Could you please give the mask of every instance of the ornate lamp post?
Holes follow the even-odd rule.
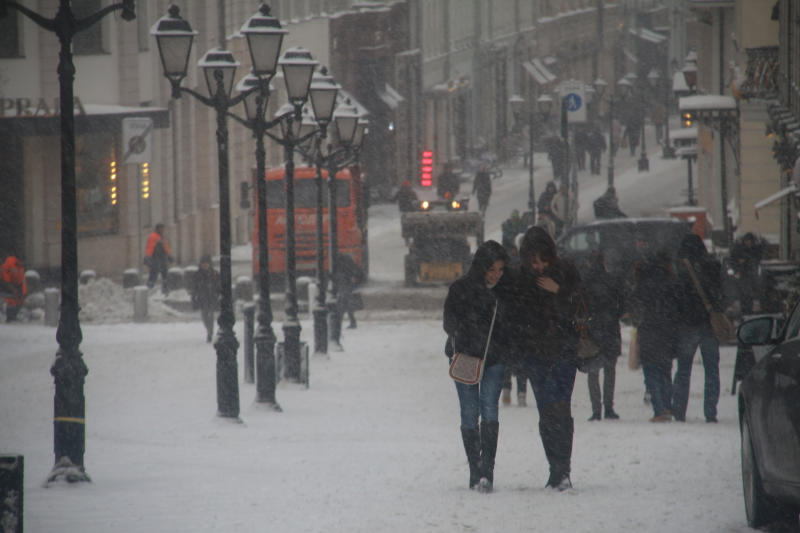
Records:
[[[534,142],[536,123],[537,118],[546,123],[549,119],[553,103],[553,99],[549,94],[544,94],[539,96],[536,102],[536,108],[532,104],[529,108],[528,120],[529,138],[529,152],[530,156],[529,161],[529,193],[528,204],[531,224],[535,224],[536,218],[536,202],[534,178]]]
[[[300,334],[301,328],[298,316],[296,281],[295,201],[294,190],[294,152],[298,143],[303,140],[299,135],[302,118],[302,108],[308,99],[313,71],[318,64],[307,50],[296,47],[286,51],[279,63],[282,68],[289,102],[294,112],[280,115],[281,138],[272,137],[284,147],[286,200],[286,281],[284,333],[284,349],[287,379],[299,381],[301,377],[300,352]]]
[[[90,481],[84,467],[85,437],[85,400],[83,388],[88,369],[79,350],[82,336],[79,320],[78,289],[77,210],[75,163],[74,95],[73,84],[76,70],[72,58],[72,40],[77,33],[87,29],[112,12],[122,10],[121,17],[128,22],[136,18],[134,0],[124,0],[110,5],[82,19],[75,19],[69,0],[60,0],[58,10],[54,18],[48,19],[16,2],[0,0],[0,18],[5,18],[8,8],[17,10],[45,30],[56,34],[60,43],[58,70],[60,107],[61,199],[61,306],[56,338],[59,345],[51,371],[55,384],[54,407],[54,448],[55,464],[47,479],[47,483],[65,479],[70,482]]]
[[[647,95],[646,90],[647,84],[640,79],[634,86],[638,91],[640,108],[642,116],[641,137],[641,148],[640,157],[638,161],[638,172],[649,172],[649,160],[647,155],[646,140],[646,124],[645,120],[646,98]]]
[[[188,93],[206,106],[215,108],[217,121],[218,168],[220,215],[219,219],[221,296],[217,338],[214,344],[217,355],[217,394],[218,416],[239,419],[239,397],[236,353],[239,345],[233,330],[235,319],[232,303],[230,210],[227,110],[244,99],[244,94],[231,99],[231,93],[235,71],[239,64],[228,51],[220,48],[209,51],[197,64],[203,69],[209,96],[205,96],[180,84],[186,73],[193,38],[196,33],[185,20],[180,17],[178,6],[171,5],[168,14],[155,23],[151,31],[156,38],[165,76],[170,81],[173,98],[180,98],[183,93]]]
[[[337,260],[338,253],[337,194],[336,173],[354,161],[357,149],[361,142],[366,131],[366,121],[361,119],[358,109],[348,99],[336,109],[334,115],[336,138],[341,148],[327,154],[324,161],[328,171],[329,197],[329,271],[331,279],[331,293],[328,301],[329,313],[329,336],[337,349],[341,351],[341,310],[338,303]]]
[[[259,11],[244,24],[241,31],[247,39],[252,62],[252,73],[241,80],[237,88],[244,96],[245,113],[247,120],[245,124],[253,133],[256,143],[256,173],[259,276],[258,328],[254,337],[256,348],[256,402],[271,404],[276,411],[282,411],[275,397],[276,388],[275,355],[274,349],[276,337],[272,327],[273,316],[270,299],[269,258],[268,246],[266,173],[264,136],[269,125],[264,117],[271,90],[270,81],[275,74],[282,41],[287,31],[281,28],[279,21],[270,15],[270,8],[265,4],[261,4]]]

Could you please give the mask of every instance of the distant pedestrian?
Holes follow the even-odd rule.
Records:
[[[203,323],[207,333],[206,342],[212,342],[214,323],[214,315],[219,306],[219,298],[221,286],[218,272],[214,269],[210,255],[205,255],[201,258],[197,272],[194,277],[191,295],[193,307],[200,310]]]
[[[599,366],[589,370],[587,379],[592,410],[590,421],[601,420],[601,406],[606,419],[619,419],[614,409],[615,371],[617,360],[621,353],[620,319],[623,313],[623,291],[617,278],[607,271],[603,254],[599,251],[590,252],[589,263],[582,277],[584,281],[584,296],[590,320],[589,333],[600,349]],[[603,371],[602,396],[599,378],[600,370]]]
[[[677,368],[674,376],[672,408],[675,419],[679,421],[685,421],[694,355],[699,347],[701,354],[705,377],[704,394],[704,414],[707,422],[717,422],[717,407],[720,391],[719,360],[719,344],[712,330],[709,315],[694,283],[684,259],[688,261],[713,310],[722,311],[721,264],[708,253],[701,238],[692,232],[685,236],[680,245],[678,253],[678,277],[680,284],[680,309],[677,333]]]
[[[157,223],[153,231],[149,236],[146,245],[144,263],[149,267],[149,273],[147,285],[150,289],[154,287],[159,275],[162,277],[162,293],[168,294],[167,277],[167,265],[173,261],[169,248],[164,240],[163,233],[165,224]]]
[[[410,180],[405,180],[401,185],[394,197],[393,200],[398,203],[398,208],[401,213],[416,211],[419,206],[419,202],[417,194],[414,191],[409,181]]]
[[[733,270],[742,315],[752,314],[754,296],[758,294],[759,278],[759,267],[763,252],[762,248],[754,234],[749,232],[735,241],[730,254],[730,259]]]
[[[575,132],[574,139],[574,146],[575,154],[578,170],[581,171],[585,170],[585,166],[586,154],[589,147],[589,135],[584,129],[580,129]]]
[[[615,187],[611,186],[610,185],[604,193],[593,202],[593,206],[596,218],[601,219],[622,218],[626,217],[625,213],[620,210],[616,193]]]
[[[560,214],[563,208],[558,203],[563,200],[563,195],[559,195],[559,191],[554,180],[547,183],[545,189],[540,196],[537,203],[538,213],[540,224],[546,227],[551,236],[554,238],[560,234],[564,224],[564,220]]]
[[[601,171],[601,156],[607,147],[604,135],[596,129],[593,129],[589,135],[587,142],[587,146],[590,157],[590,173],[593,175],[600,175]]]
[[[508,252],[512,248],[516,248],[516,238],[525,228],[522,227],[522,221],[518,209],[513,209],[508,219],[503,222],[501,226],[501,243]]]
[[[361,295],[356,292],[356,287],[363,282],[363,272],[349,254],[338,254],[335,265],[335,271],[333,275],[337,290],[338,303],[337,310],[340,315],[340,321],[346,313],[349,319],[348,329],[355,329],[357,324],[354,312],[361,307],[357,305]]]
[[[27,293],[27,286],[24,266],[21,260],[13,255],[9,255],[0,266],[0,282],[3,290],[7,295],[5,299],[5,306],[6,322],[11,322],[17,320],[18,314],[24,303]]]
[[[472,193],[477,195],[479,209],[482,216],[485,216],[486,211],[492,191],[491,176],[486,165],[482,165],[480,169],[476,174],[474,179]]]
[[[680,287],[676,279],[668,252],[660,251],[642,260],[635,268],[635,285],[631,300],[631,316],[633,324],[637,329],[640,356],[646,391],[649,392],[654,415],[649,421],[654,422],[669,422],[672,418],[672,380],[671,376],[672,360],[675,356],[677,336]]]
[[[458,194],[460,190],[460,178],[454,171],[450,163],[445,163],[442,174],[439,175],[437,179],[437,193],[439,197],[449,200],[455,198]]]
[[[479,246],[467,273],[450,286],[444,305],[443,326],[448,336],[445,353],[450,357],[459,352],[486,358],[482,377],[477,384],[471,385],[455,382],[460,408],[460,426],[462,439],[469,465],[469,488],[485,492],[493,491],[493,476],[499,429],[499,413],[498,404],[502,388],[505,367],[502,361],[504,345],[499,324],[495,323],[503,313],[497,310],[498,303],[495,289],[503,274],[508,257],[502,245],[490,239]]]

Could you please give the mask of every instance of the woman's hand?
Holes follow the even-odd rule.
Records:
[[[550,292],[554,293],[558,293],[559,285],[552,278],[545,276],[539,276],[536,281],[537,285],[541,288]]]

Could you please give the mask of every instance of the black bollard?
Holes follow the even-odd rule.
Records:
[[[255,306],[254,302],[249,302],[243,305],[244,323],[244,381],[248,383],[254,383],[255,368],[254,347],[254,328]]]

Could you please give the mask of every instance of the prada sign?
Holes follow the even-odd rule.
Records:
[[[0,118],[39,117],[55,117],[60,115],[60,103],[58,98],[54,99],[51,107],[43,97],[36,100],[26,97],[18,98],[0,98]],[[78,97],[73,97],[73,107],[77,115],[85,115],[86,113],[82,103]]]

